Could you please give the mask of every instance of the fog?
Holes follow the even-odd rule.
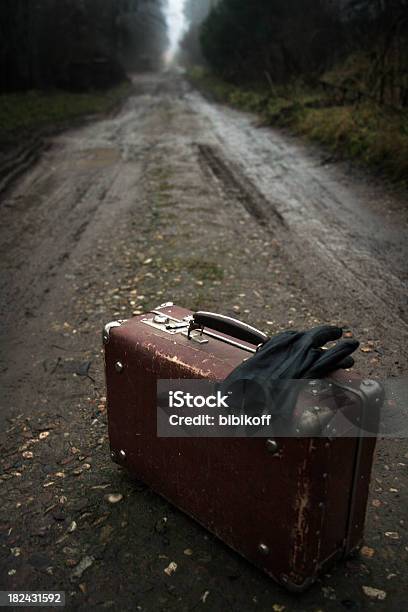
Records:
[[[165,60],[168,65],[175,60],[179,47],[179,45],[186,27],[186,21],[184,12],[185,0],[167,0],[167,5],[165,13],[168,26],[169,45],[165,55]]]

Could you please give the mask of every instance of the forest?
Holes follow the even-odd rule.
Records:
[[[285,126],[329,146],[337,153],[359,158],[384,170],[399,179],[407,176],[408,142],[407,112],[408,100],[408,0],[251,0],[186,0],[181,4],[187,28],[178,58],[195,73],[189,76],[199,85],[215,90],[220,97],[241,108],[259,113],[266,124]],[[107,109],[124,95],[124,84],[130,72],[159,70],[169,40],[166,18],[167,0],[47,0],[2,0],[0,26],[0,139],[6,146],[19,134],[37,126]]]
[[[209,4],[207,13],[199,24],[195,21],[183,41],[184,55],[192,58],[190,63],[191,77],[196,83],[212,90],[214,94],[241,108],[259,113],[264,123],[286,127],[329,146],[335,153],[361,159],[398,179],[407,180],[408,174],[408,0],[254,0],[250,3],[239,0],[220,0]],[[199,4],[198,0],[188,0],[189,11],[193,14]],[[202,65],[201,72],[191,66]]]
[[[38,137],[86,116],[109,112],[129,94],[131,85],[128,74],[134,71],[149,71],[159,69],[167,43],[168,34],[164,11],[167,0],[35,0],[2,0],[0,7],[0,156]]]
[[[166,46],[166,26],[162,11],[163,5],[162,0],[36,0],[2,0],[0,26],[0,91],[59,88],[77,91],[108,87],[124,78],[126,69],[150,67],[158,67],[158,59]]]
[[[244,3],[239,0],[222,0],[212,10],[202,26],[201,41],[204,56],[214,71],[225,79],[235,82],[259,81],[265,79],[274,83],[282,83],[298,77],[310,80],[317,78],[341,60],[353,53],[360,54],[362,84],[364,89],[380,101],[400,106],[408,105],[408,5],[406,0],[353,1],[303,0],[255,0],[250,3]]]

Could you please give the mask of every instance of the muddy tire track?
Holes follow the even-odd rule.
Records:
[[[196,93],[189,97],[190,102],[206,119],[213,138],[210,144],[198,145],[199,159],[210,168],[212,176],[264,226],[269,228],[284,245],[287,255],[305,279],[305,283],[330,308],[330,301],[337,308],[340,316],[359,323],[361,327],[372,329],[396,355],[404,353],[404,363],[408,358],[408,245],[404,237],[408,224],[408,211],[402,194],[392,194],[363,175],[346,174],[342,165],[328,167],[322,160],[322,154],[312,148],[308,150],[283,133],[255,126],[252,117],[216,104],[211,104]]]
[[[208,168],[228,198],[232,198],[244,206],[246,210],[264,226],[273,226],[274,221],[284,226],[286,225],[282,216],[269,200],[268,202],[263,195],[259,192],[251,180],[241,174],[238,168],[234,168],[232,164],[227,162],[220,151],[214,146],[207,144],[197,144],[198,155],[200,163]]]

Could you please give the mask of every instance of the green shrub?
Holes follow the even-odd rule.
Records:
[[[381,107],[371,100],[358,104],[336,105],[323,90],[310,88],[297,81],[290,85],[276,87],[273,92],[265,87],[243,88],[225,82],[201,69],[190,74],[190,78],[198,87],[210,92],[217,98],[241,109],[258,113],[265,125],[288,127],[297,133],[325,145],[337,155],[356,159],[384,171],[392,178],[408,185],[408,113],[399,113]]]
[[[408,181],[408,139],[407,116],[386,112],[370,101],[362,105],[355,106],[351,105],[317,109],[308,109],[296,123],[295,128],[301,133],[330,147],[334,152],[342,154],[352,158],[360,159],[366,163],[384,170],[394,179]]]

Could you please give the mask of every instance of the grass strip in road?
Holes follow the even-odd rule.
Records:
[[[261,118],[262,124],[289,128],[294,132],[324,145],[337,157],[359,160],[374,170],[384,174],[393,180],[408,186],[408,115],[406,111],[396,112],[389,108],[382,107],[369,99],[361,100],[357,103],[336,103],[331,92],[311,88],[299,83],[270,88],[251,86],[239,86],[226,82],[201,68],[195,68],[189,71],[189,79],[199,89],[212,95],[216,100],[227,103],[239,109],[257,113]]]
[[[71,121],[82,117],[109,112],[123,99],[128,95],[132,86],[128,81],[123,83],[111,89],[104,91],[96,91],[84,93],[76,93],[56,90],[48,92],[38,91],[21,92],[4,94],[0,95],[0,146],[5,147],[17,144],[19,140],[23,139],[39,129],[59,127]]]

